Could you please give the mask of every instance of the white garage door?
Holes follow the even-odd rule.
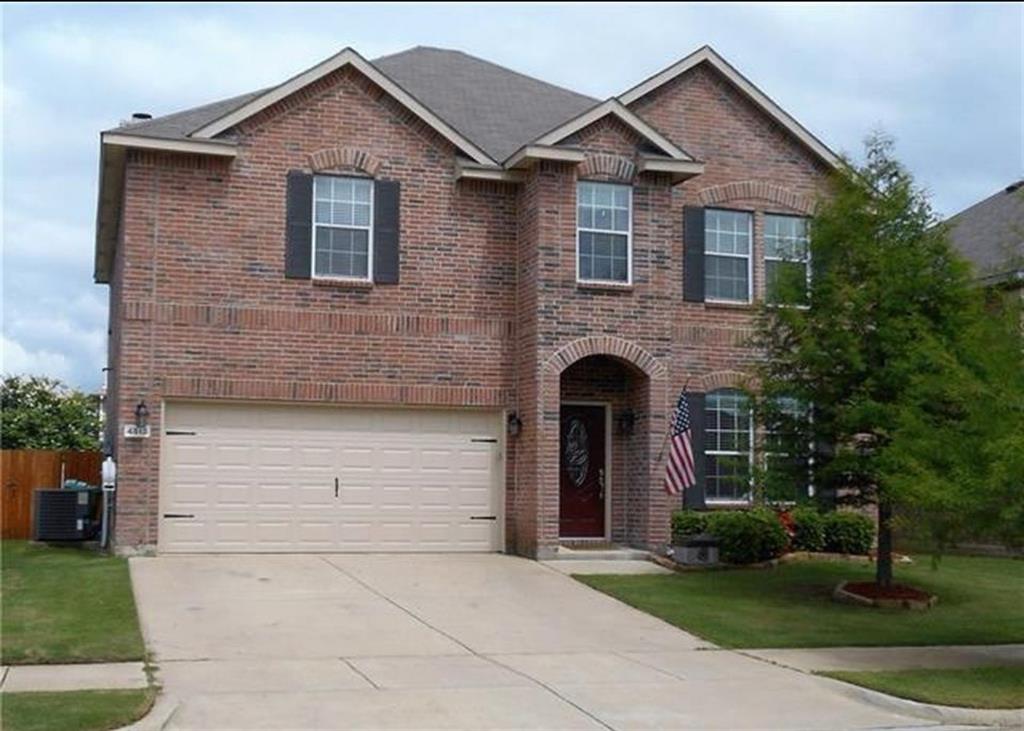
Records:
[[[159,549],[166,552],[408,551],[493,551],[501,549],[503,464],[500,443],[502,419],[500,413],[458,410],[371,409],[171,402],[166,406],[161,468]]]

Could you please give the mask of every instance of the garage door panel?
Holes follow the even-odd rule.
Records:
[[[164,437],[161,495],[162,511],[194,517],[161,520],[160,545],[164,551],[483,551],[500,549],[499,521],[470,520],[474,516],[496,515],[501,506],[501,460],[496,441],[503,421],[496,412],[324,408],[168,403],[166,427],[177,433]]]

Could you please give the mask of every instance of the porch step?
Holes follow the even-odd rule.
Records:
[[[557,549],[554,560],[606,561],[613,560],[632,561],[649,559],[650,553],[644,550],[627,547],[604,544],[591,548],[583,547],[579,545],[573,546],[560,545]]]

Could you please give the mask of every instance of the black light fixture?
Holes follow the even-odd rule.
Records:
[[[518,436],[522,428],[522,421],[516,412],[510,412],[507,417],[507,431],[510,436]]]
[[[145,429],[148,425],[149,411],[144,400],[140,400],[136,407],[134,412],[135,418],[135,426],[141,430]]]
[[[628,436],[632,434],[634,430],[636,419],[636,415],[633,410],[627,408],[618,414],[617,419],[619,433],[625,436]]]

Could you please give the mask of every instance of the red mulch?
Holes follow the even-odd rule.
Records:
[[[893,584],[888,587],[883,587],[873,582],[849,582],[844,587],[845,591],[870,599],[914,600],[921,601],[928,601],[931,597],[929,593],[901,584]]]

